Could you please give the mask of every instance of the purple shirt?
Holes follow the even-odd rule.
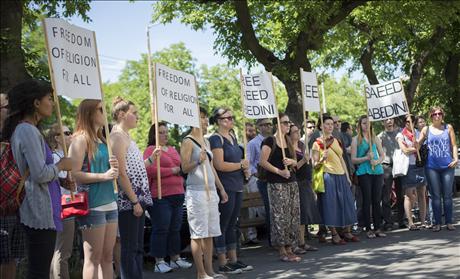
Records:
[[[56,180],[53,180],[48,183],[49,187],[48,189],[50,194],[53,214],[53,219],[56,229],[56,231],[60,232],[63,231],[63,226],[61,216],[61,194],[59,181],[55,179]],[[54,160],[52,154],[52,152],[47,144],[45,144],[46,158],[45,160],[46,164],[54,164]]]

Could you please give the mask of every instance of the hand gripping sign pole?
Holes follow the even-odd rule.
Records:
[[[201,146],[201,151],[207,152],[205,148],[205,141],[202,130],[203,128],[201,124],[200,105],[198,97],[199,93],[198,82],[197,84],[196,77],[194,77],[195,82],[196,92],[197,100],[196,98],[197,109],[199,114],[198,115],[200,121],[199,128],[199,134],[203,144]],[[202,163],[203,173],[205,184],[205,189],[207,196],[208,202],[210,199],[210,193],[209,186],[207,169],[206,162],[208,160],[208,156],[206,156],[205,161]],[[211,164],[211,162],[208,163]]]
[[[286,159],[286,158],[283,139],[285,135],[283,133],[281,129],[281,124],[280,120],[279,113],[277,115],[278,131],[279,139],[281,147],[283,160]],[[273,77],[271,72],[268,72],[272,85],[274,96],[275,107],[277,108],[278,106],[276,96],[275,85]],[[287,166],[285,166],[285,169],[287,169]]]

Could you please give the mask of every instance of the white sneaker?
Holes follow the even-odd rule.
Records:
[[[178,259],[174,261],[172,259],[169,266],[173,269],[179,269],[179,268],[183,269],[187,269],[192,267],[192,264],[188,262],[183,258],[178,258]]]
[[[159,273],[167,273],[172,271],[173,269],[164,261],[160,261],[155,264],[154,272]]]

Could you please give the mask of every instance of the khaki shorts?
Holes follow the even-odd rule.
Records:
[[[185,194],[185,202],[187,210],[187,217],[190,231],[191,239],[199,239],[203,238],[216,237],[221,235],[220,224],[220,215],[218,207],[219,197],[215,191],[210,191],[210,198],[208,201],[206,191],[187,190]]]

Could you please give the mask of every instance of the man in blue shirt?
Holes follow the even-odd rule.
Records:
[[[267,224],[268,231],[270,230],[269,205],[267,187],[267,183],[263,181],[259,181],[257,178],[257,167],[259,162],[262,142],[266,137],[272,135],[273,131],[273,127],[271,119],[257,119],[256,124],[259,134],[247,143],[247,156],[250,164],[249,168],[251,176],[247,184],[248,192],[255,192],[259,191],[264,203],[266,224]],[[255,228],[248,228],[248,236],[249,242],[257,243],[257,233]],[[261,216],[264,212],[261,212],[260,208],[249,208],[249,218],[254,217],[257,215]],[[270,236],[269,238],[269,244],[270,242]]]

